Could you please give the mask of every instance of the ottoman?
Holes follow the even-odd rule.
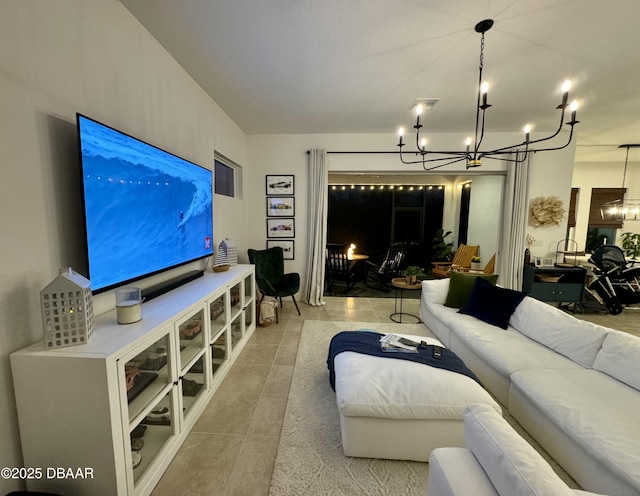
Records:
[[[487,404],[502,415],[501,406],[473,379],[458,373],[404,360],[382,357],[376,357],[347,351],[338,354],[334,360],[336,401],[340,414],[341,434],[344,454],[348,456],[420,461],[427,462],[432,450],[439,447],[465,447],[463,414],[467,406],[474,404]],[[421,336],[403,335],[408,338],[417,341],[425,341],[429,344],[443,346],[437,339]]]

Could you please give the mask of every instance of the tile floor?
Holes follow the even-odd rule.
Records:
[[[237,359],[225,379],[153,492],[151,496],[199,495],[218,496],[255,496],[268,495],[271,477],[302,327],[304,320],[389,322],[389,316],[394,310],[394,298],[351,298],[327,297],[325,307],[312,307],[299,302],[302,315],[298,316],[291,300],[285,300],[279,323],[264,328],[258,327]],[[639,310],[627,310],[617,317],[593,313],[575,314],[579,318],[640,335]],[[403,302],[405,312],[418,314],[419,300],[408,299]]]

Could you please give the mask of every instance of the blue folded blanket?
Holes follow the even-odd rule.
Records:
[[[467,376],[480,383],[478,379],[457,355],[448,349],[429,345],[425,348],[419,347],[417,353],[385,352],[381,349],[379,340],[384,335],[376,332],[344,331],[335,335],[331,340],[327,362],[329,370],[331,387],[335,392],[335,381],[334,360],[335,356],[344,351],[350,351],[373,356],[395,359],[406,360],[459,373]],[[434,348],[439,348],[441,352],[441,358],[434,358]]]

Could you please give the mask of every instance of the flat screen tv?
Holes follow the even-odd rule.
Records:
[[[213,251],[213,236],[212,171],[162,150],[82,115],[77,113],[78,138],[83,181],[83,193],[88,265],[88,274],[93,292],[98,293],[212,255]]]

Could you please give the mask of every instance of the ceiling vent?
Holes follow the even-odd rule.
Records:
[[[433,108],[441,99],[435,98],[419,98],[414,101],[409,108],[410,111],[414,111],[417,105],[421,104],[424,110],[429,110]]]

